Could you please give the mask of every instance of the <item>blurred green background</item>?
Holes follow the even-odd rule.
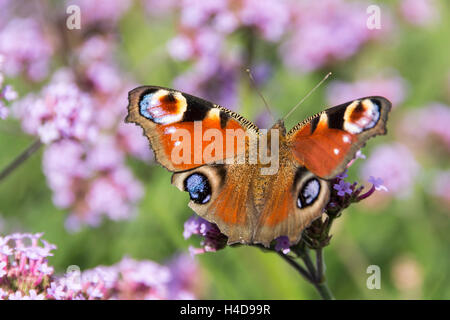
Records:
[[[357,204],[347,209],[332,230],[333,237],[330,245],[325,248],[326,272],[330,287],[336,297],[342,299],[396,299],[409,298],[450,299],[450,262],[449,207],[432,197],[421,184],[413,185],[413,194],[406,198],[390,199],[386,205],[373,207]],[[186,251],[189,245],[198,246],[198,239],[192,238],[187,241],[182,236],[183,224],[193,212],[187,207],[188,195],[179,191],[170,184],[171,173],[156,164],[146,164],[130,159],[129,163],[135,174],[145,186],[145,195],[138,207],[137,216],[129,221],[113,222],[106,219],[99,228],[84,227],[80,232],[70,233],[63,227],[67,212],[56,208],[52,202],[52,194],[42,173],[42,149],[0,183],[0,232],[4,234],[16,231],[33,232],[45,232],[44,238],[59,247],[50,261],[58,272],[64,272],[68,265],[79,265],[82,270],[97,266],[114,264],[125,255],[138,259],[150,259],[163,262],[177,252]],[[440,26],[432,28],[420,28],[403,25],[396,30],[397,34],[386,42],[366,45],[354,56],[346,60],[304,75],[293,72],[281,64],[275,64],[273,76],[261,90],[277,115],[283,115],[329,71],[333,72],[332,78],[351,81],[368,76],[387,66],[394,67],[409,84],[408,93],[401,106],[394,110],[388,123],[388,134],[370,141],[363,151],[367,156],[376,145],[397,139],[393,125],[412,110],[432,101],[450,102],[450,86],[445,88],[445,80],[450,70],[450,2],[441,1]],[[296,299],[319,298],[314,289],[277,255],[249,247],[239,247],[198,255],[206,288],[201,297],[211,299]],[[135,77],[138,83],[173,87],[172,79],[188,68],[186,63],[174,62],[165,51],[165,43],[178,32],[172,20],[164,17],[150,19],[136,3],[120,20],[119,31],[121,40],[119,51],[122,67]],[[0,123],[0,169],[5,166],[35,140],[21,132],[18,120],[10,119]],[[263,110],[262,102],[243,76],[239,85],[239,112],[251,120]],[[287,122],[288,128],[310,115],[321,111],[326,104],[326,82],[295,113]],[[370,290],[366,288],[367,268],[370,264],[381,266],[381,290]],[[31,87],[16,79],[13,83],[21,95]],[[349,172],[351,179],[358,180],[358,168],[362,162],[357,162]],[[269,45],[256,43],[256,51],[273,50]],[[438,160],[448,168],[448,156]],[[424,166],[433,166],[434,162],[425,161]]]

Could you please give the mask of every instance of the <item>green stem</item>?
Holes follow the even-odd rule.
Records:
[[[294,260],[289,257],[286,255],[280,252],[277,252],[279,255],[281,257],[287,262],[294,268],[308,281],[313,284],[314,284],[314,280],[311,276],[309,272],[306,270]]]
[[[293,267],[298,271],[300,275],[304,277],[307,281],[314,285],[321,298],[325,300],[333,300],[335,299],[331,291],[328,286],[324,273],[325,267],[322,248],[316,250],[316,267],[311,259],[308,248],[302,247],[296,252],[305,265],[307,270],[294,260],[288,256],[282,253],[278,252],[279,255]]]
[[[319,283],[315,283],[314,285],[316,289],[320,295],[323,300],[333,300],[335,299],[331,291],[328,286],[326,281]]]
[[[317,273],[317,277],[318,281],[322,281],[322,280],[324,277],[324,271],[325,267],[323,257],[323,250],[322,248],[318,248],[317,250],[316,248],[316,259]]]
[[[319,278],[318,280],[316,269],[313,263],[309,254],[309,250],[305,248],[300,256],[307,268],[315,282],[318,282]]]
[[[333,300],[335,299],[332,293],[327,284],[325,274],[325,265],[323,255],[323,248],[319,248],[317,249],[316,250],[316,255],[317,277],[317,281],[318,281],[315,285],[315,286],[322,298],[322,299],[327,300]]]
[[[36,140],[25,150],[18,156],[6,167],[0,172],[0,181],[4,179],[18,167],[33,154],[42,146],[42,142],[40,140]]]

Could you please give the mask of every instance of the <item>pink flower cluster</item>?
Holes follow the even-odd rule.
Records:
[[[365,178],[376,175],[380,177],[389,191],[389,195],[399,197],[403,197],[407,196],[411,193],[414,182],[419,172],[420,167],[411,151],[404,145],[400,143],[391,143],[378,146],[372,151],[370,157],[364,163],[361,168],[361,176]]]
[[[407,85],[404,79],[398,75],[385,76],[384,74],[370,79],[365,79],[359,80],[353,83],[341,81],[332,81],[327,88],[327,99],[330,105],[337,105],[354,99],[372,95],[375,96],[383,96],[390,100],[395,107],[401,104],[404,100],[407,93]]]
[[[22,119],[23,130],[28,133],[39,137],[42,142],[46,144],[63,139],[88,140],[94,140],[97,132],[94,122],[94,117],[93,102],[90,96],[79,89],[75,83],[73,78],[69,70],[62,70],[54,75],[51,83],[44,87],[42,91],[37,95],[33,94],[29,94],[17,103],[15,107],[18,117]]]
[[[383,19],[381,29],[368,29],[367,24],[368,17],[366,10],[369,4],[364,2],[360,2],[337,0],[326,0],[322,1],[305,1],[291,2],[290,12],[292,13],[292,21],[291,27],[292,33],[288,38],[286,42],[282,44],[280,52],[286,65],[302,72],[309,72],[317,69],[333,61],[347,59],[356,53],[365,43],[386,33],[391,27],[389,12],[382,10]]]
[[[126,95],[121,99],[111,100],[103,107],[103,102],[99,96],[81,91],[72,79],[72,75],[66,69],[54,75],[55,80],[45,87],[39,95],[28,95],[16,105],[17,114],[26,132],[39,136],[42,142],[49,144],[44,152],[43,165],[49,186],[53,191],[53,200],[56,205],[70,210],[72,214],[68,219],[66,226],[71,230],[76,230],[83,224],[94,226],[99,225],[104,215],[114,220],[127,219],[133,216],[135,203],[143,196],[142,187],[125,164],[125,160],[127,153],[147,161],[151,156],[146,140],[135,128],[122,124],[126,105]]]
[[[450,195],[449,191],[450,181],[450,175],[448,169],[448,156],[450,153],[450,107],[442,103],[433,102],[421,108],[409,111],[402,119],[397,129],[398,139],[402,141],[414,153],[417,158],[423,158],[427,160],[424,163],[432,161],[434,165],[440,167],[436,172],[428,172],[431,179],[430,185],[425,186],[426,190],[437,198],[442,200],[448,207],[450,203]]]
[[[192,257],[184,255],[177,256],[165,266],[149,260],[139,261],[127,258],[112,266],[101,266],[82,272],[75,266],[70,266],[66,274],[57,277],[54,273],[54,268],[48,265],[48,258],[56,247],[41,238],[42,234],[17,234],[0,237],[0,300],[42,300],[46,299],[59,300],[73,300],[140,299],[195,299],[199,278],[199,269]]]
[[[430,146],[431,145],[450,151],[450,106],[440,103],[431,103],[424,107],[410,112],[403,118],[403,119],[400,125],[400,135],[406,138],[407,141],[413,141],[416,148],[418,144],[425,146],[426,145]]]
[[[431,193],[437,198],[442,200],[447,207],[450,208],[450,170],[445,170],[447,171],[441,171],[437,172],[434,178],[432,183],[432,187],[430,189]]]
[[[19,300],[25,299],[32,300],[41,300],[45,298],[45,290],[49,285],[54,271],[53,267],[49,266],[47,258],[54,255],[51,252],[57,247],[41,239],[42,233],[36,234],[23,234],[17,233],[4,237],[0,237],[0,299]]]
[[[121,74],[115,62],[113,55],[115,44],[113,37],[94,35],[75,50],[73,59],[76,63],[72,69],[61,68],[53,76],[49,84],[36,94],[30,94],[15,104],[14,109],[17,116],[22,122],[23,129],[28,133],[36,136],[47,145],[44,151],[43,166],[48,183],[53,193],[53,201],[60,208],[68,209],[71,213],[66,222],[66,227],[74,232],[83,225],[98,226],[104,216],[116,221],[134,217],[136,203],[143,197],[143,189],[140,183],[125,164],[127,156],[132,156],[147,162],[152,158],[148,142],[138,127],[124,123],[127,102],[127,93],[134,85]]]
[[[66,0],[66,6],[73,5],[79,6],[80,10],[82,14],[82,24],[102,26],[106,24],[115,25],[118,21],[129,8],[132,2],[131,0],[98,0],[94,1],[88,0]],[[81,26],[85,28],[85,25]]]
[[[220,232],[219,228],[215,224],[211,223],[200,217],[193,215],[185,222],[183,235],[185,239],[189,238],[193,235],[198,235],[204,238],[201,243],[202,248],[198,248],[190,247],[189,250],[193,255],[208,252],[214,252],[221,249],[225,247],[228,239],[225,235]]]
[[[435,0],[401,0],[399,6],[400,12],[404,19],[405,19],[410,23],[414,25],[421,26],[427,26],[436,23],[439,17],[437,4]]]
[[[4,80],[5,82],[4,76],[2,72],[4,63],[4,58],[0,53],[0,119],[6,119],[6,118],[9,114],[9,110],[6,106],[6,104],[16,99],[18,95],[16,91],[13,89],[11,85],[5,85],[4,87]]]
[[[183,0],[179,2],[173,2],[174,8],[179,11],[179,24],[180,34],[168,42],[169,53],[176,59],[182,60],[218,58],[222,54],[221,50],[225,44],[225,37],[240,28],[254,28],[261,37],[268,41],[278,41],[286,30],[290,16],[288,2],[284,1],[269,0],[265,1],[251,0],[234,1],[230,0],[218,1]],[[154,0],[149,0],[146,7],[149,14],[153,14]]]
[[[29,79],[33,81],[40,81],[48,75],[50,60],[54,51],[52,43],[48,35],[43,32],[42,24],[41,24],[33,18],[20,18],[16,17],[11,19],[4,25],[0,24],[0,54],[4,56],[5,60],[4,71],[7,76],[16,76],[22,73]]]
[[[89,299],[94,300],[145,300],[178,299],[196,299],[195,290],[196,281],[191,277],[198,278],[198,267],[191,257],[183,255],[177,257],[165,266],[149,260],[139,261],[126,257],[113,266],[99,266],[93,269],[82,272],[76,268],[71,269],[63,277],[55,278],[47,290],[48,298],[59,300]],[[180,262],[186,263],[186,268],[180,268]]]
[[[261,42],[271,43],[279,42],[279,55],[287,67],[304,72],[312,71],[323,66],[332,61],[345,59],[356,53],[365,43],[390,29],[389,16],[384,10],[382,32],[368,29],[366,25],[367,16],[366,9],[368,4],[349,2],[341,0],[310,1],[268,0],[264,1],[248,0],[201,1],[197,0],[169,1],[162,7],[158,1],[146,0],[146,9],[151,16],[158,16],[171,10],[177,12],[178,34],[167,43],[169,54],[176,60],[193,62],[193,68],[177,77],[174,82],[176,87],[182,90],[205,97],[232,108],[236,106],[235,98],[238,94],[236,84],[243,70],[249,67],[253,70],[270,58],[263,56],[254,56],[253,50]],[[241,39],[240,43],[236,43],[230,48],[229,39],[232,35]]]
[[[71,214],[66,221],[66,227],[72,231],[78,230],[83,223],[92,226],[97,226],[101,223],[103,215],[113,220],[119,220],[128,219],[134,215],[136,202],[143,196],[143,189],[141,185],[133,176],[130,170],[124,164],[124,153],[111,141],[112,137],[103,137],[91,145],[82,144],[69,140],[65,140],[52,144],[45,150],[43,162],[44,170],[49,185],[53,192],[53,201],[59,207],[70,210]]]
[[[148,143],[141,130],[135,126],[123,123],[126,115],[127,94],[135,85],[119,67],[116,56],[117,38],[114,31],[118,21],[131,5],[131,1],[98,1],[68,0],[65,5],[79,5],[82,15],[82,28],[92,28],[91,32],[79,34],[75,32],[64,34],[65,30],[53,32],[55,25],[40,23],[31,18],[17,17],[27,11],[23,3],[13,6],[9,1],[5,6],[12,17],[7,23],[0,22],[0,54],[4,55],[7,74],[24,75],[32,80],[42,80],[47,74],[49,60],[53,54],[61,55],[66,65],[60,66],[38,92],[28,94],[12,106],[12,111],[20,121],[25,132],[38,138],[45,146],[43,158],[43,168],[49,186],[52,191],[54,204],[69,211],[66,227],[71,230],[76,230],[84,224],[97,227],[105,216],[113,220],[129,219],[134,216],[137,203],[143,195],[143,188],[126,164],[127,157],[132,156],[144,161],[150,161],[152,156]],[[0,93],[0,101],[14,98],[10,88],[6,87]],[[0,116],[6,114],[4,106],[0,103]],[[65,10],[60,10],[60,15],[65,15]]]

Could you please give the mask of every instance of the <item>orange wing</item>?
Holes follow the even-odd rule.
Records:
[[[237,136],[241,134],[258,134],[258,128],[248,120],[229,110],[202,99],[181,92],[166,88],[153,86],[144,86],[132,90],[129,94],[128,116],[125,121],[135,123],[142,127],[155,153],[157,161],[169,170],[175,172],[187,170],[242,154],[245,150],[245,145],[239,143]],[[227,139],[233,143],[226,144]],[[217,141],[217,147],[213,144]]]
[[[391,103],[383,97],[366,97],[328,109],[295,126],[287,135],[287,139],[295,159],[309,170],[321,178],[330,179],[342,172],[358,150],[363,147],[366,141],[373,136],[386,133],[386,123],[388,114],[391,108]]]

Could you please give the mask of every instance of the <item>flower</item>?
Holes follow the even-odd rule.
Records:
[[[414,157],[407,147],[399,143],[392,143],[378,146],[373,150],[370,157],[364,163],[361,168],[361,175],[368,178],[376,175],[384,182],[384,186],[391,192],[389,194],[399,197],[404,197],[410,193],[415,179],[418,174],[419,166]],[[377,181],[371,179],[372,183]]]
[[[402,292],[407,298],[415,299],[420,298],[420,290],[423,283],[423,269],[417,260],[407,255],[403,255],[396,258],[392,263],[391,272],[391,276],[394,284],[396,288]]]
[[[38,96],[30,94],[20,101],[15,106],[18,116],[22,121],[22,126],[25,131],[30,134],[37,135],[43,143],[47,144],[64,138],[69,139],[77,139],[82,140],[89,139],[93,139],[96,133],[96,129],[93,123],[93,111],[91,98],[86,94],[81,91],[73,81],[70,74],[66,75],[67,70],[61,70],[60,73],[55,74],[51,83],[44,88],[42,92]]]
[[[5,61],[4,68],[4,72],[9,76],[17,76],[20,72],[24,72],[29,79],[33,81],[40,81],[47,75],[51,58],[54,50],[53,45],[43,31],[41,25],[35,19],[31,18],[16,18],[10,19],[8,23],[1,29],[0,36],[0,54],[4,56]]]
[[[3,300],[6,295],[7,297],[7,292],[1,288],[0,289],[0,300]]]
[[[1,261],[3,262],[0,262],[0,278],[1,278],[7,274],[6,269],[7,263],[5,261]]]
[[[244,0],[242,6],[239,11],[238,16],[244,26],[255,27],[257,31],[261,34],[263,38],[269,41],[275,41],[279,40],[286,30],[290,17],[288,2],[286,1],[268,0],[264,1],[256,0]]]
[[[9,296],[9,300],[23,300],[23,297],[21,292],[20,291],[16,291],[16,292],[10,294]]]
[[[4,60],[4,56],[3,57],[0,53],[0,119],[6,119],[6,118],[9,114],[9,109],[5,107],[7,103],[17,99],[18,94],[17,93],[10,85],[7,85],[3,87],[4,77],[2,73],[3,66]]]
[[[286,41],[280,46],[280,53],[284,62],[287,66],[303,72],[310,72],[330,62],[346,59],[353,55],[368,41],[379,36],[380,31],[367,29],[366,20],[367,16],[366,11],[367,5],[359,2],[350,2],[339,0],[325,0],[323,1],[306,1],[292,2],[291,11],[293,21],[290,27],[293,31]],[[381,32],[385,33],[389,28],[389,16],[387,12],[383,12],[384,16]]]
[[[4,245],[8,243],[12,245],[12,260],[0,253],[0,271],[4,271],[0,277],[0,299],[21,300],[40,300],[49,299],[53,300],[90,299],[102,300],[111,299],[193,299],[197,296],[200,271],[195,260],[187,255],[178,255],[166,265],[147,260],[139,261],[126,257],[116,264],[111,266],[101,266],[81,272],[69,272],[61,276],[55,275],[46,258],[57,247],[40,238],[44,234],[26,234],[19,233],[0,237],[0,244]],[[28,256],[30,250],[39,252],[41,256],[37,260]],[[15,285],[20,281],[20,286]]]
[[[414,110],[408,111],[408,113],[401,122],[399,128],[399,136],[404,139],[405,143],[412,141],[416,150],[420,149],[418,146],[428,147],[432,153],[440,149],[450,150],[450,128],[448,124],[450,123],[450,107],[444,104],[435,102],[427,105],[425,107]],[[431,144],[432,148],[429,147]]]
[[[401,0],[399,7],[401,15],[410,23],[414,25],[421,26],[427,26],[432,24],[436,22],[439,18],[438,9],[434,0]]]
[[[235,109],[237,104],[237,80],[238,74],[237,61],[231,57],[218,61],[211,59],[201,60],[195,64],[194,68],[175,78],[174,83],[174,87],[178,88],[183,91],[200,96],[208,100],[213,101],[230,109]]]
[[[405,100],[407,85],[405,80],[394,72],[389,72],[393,75],[381,74],[373,78],[359,80],[353,83],[335,80],[330,83],[327,89],[327,100],[332,105],[336,105],[359,98],[373,95],[376,96],[383,96],[390,100],[395,108]]]
[[[444,201],[445,204],[449,207],[450,207],[450,170],[446,170],[448,171],[440,171],[436,173],[431,185],[430,191],[433,196]]]
[[[351,184],[342,180],[339,181],[339,182],[333,185],[333,188],[339,192],[337,192],[338,196],[344,197],[346,193],[347,194],[351,195],[353,191],[351,188]]]
[[[29,291],[29,295],[24,298],[26,298],[30,300],[44,300],[44,294],[40,293],[42,294],[38,294],[37,295],[36,290],[32,289]]]
[[[52,282],[47,290],[47,295],[51,298],[55,299],[56,300],[63,300],[64,296],[65,298],[66,293],[65,293],[62,285],[55,283],[57,282]]]
[[[275,250],[284,253],[282,254],[286,254],[290,252],[290,245],[289,238],[286,236],[282,236],[275,239],[276,241]]]
[[[99,225],[103,216],[108,217],[113,220],[131,219],[135,211],[135,205],[143,195],[142,185],[137,181],[131,172],[124,164],[123,154],[117,149],[115,144],[110,141],[111,137],[105,137],[106,141],[101,138],[90,147],[70,140],[64,140],[52,144],[45,150],[43,159],[44,171],[49,185],[53,192],[53,201],[60,207],[69,209],[71,213],[66,223],[68,229],[74,231],[79,229],[82,224],[87,224],[93,226]]]
[[[196,295],[204,281],[200,268],[200,267],[192,255],[182,254],[178,254],[169,260],[166,265],[167,265],[172,276],[170,278],[168,285],[169,290],[168,291],[169,299],[195,299]]]
[[[185,222],[183,235],[186,240],[193,235],[198,235],[204,238],[201,243],[203,248],[190,248],[191,254],[197,254],[207,252],[213,252],[221,249],[225,247],[227,241],[227,237],[223,234],[220,231],[216,225],[207,221],[204,219],[195,215],[193,215]]]
[[[388,190],[383,184],[383,180],[380,178],[376,178],[372,176],[370,176],[368,180],[368,182],[373,184],[374,188],[378,191],[382,190],[384,191],[388,191]]]
[[[23,233],[25,234],[17,233],[0,238],[0,247],[4,248],[0,252],[0,284],[2,287],[0,298],[8,296],[9,300],[30,299],[39,299],[43,298],[42,292],[42,287],[48,284],[54,272],[47,270],[43,273],[43,265],[47,266],[47,258],[52,255],[51,251],[55,249],[55,246],[41,239],[42,233],[33,234]],[[20,280],[20,289],[13,289],[8,287],[8,284],[16,283]]]
[[[131,0],[99,0],[95,1],[85,0],[66,0],[67,6],[71,5],[75,5],[79,6],[82,13],[82,23],[85,23],[89,25],[102,24],[107,24],[116,25],[118,21],[127,11],[131,4]]]

